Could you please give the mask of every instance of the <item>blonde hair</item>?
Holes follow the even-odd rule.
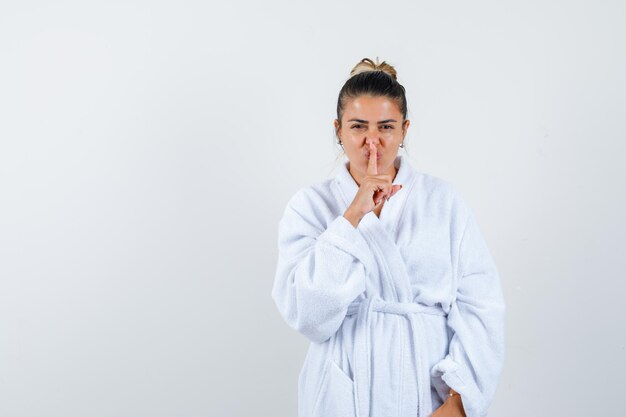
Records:
[[[361,73],[369,71],[382,71],[390,75],[393,79],[397,81],[397,72],[394,67],[386,62],[387,61],[379,62],[378,56],[376,59],[376,63],[369,58],[364,58],[358,63],[354,66],[350,73],[350,77],[354,76]]]

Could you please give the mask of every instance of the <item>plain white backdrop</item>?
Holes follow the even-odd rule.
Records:
[[[0,5],[0,415],[9,417],[218,416],[296,416],[297,378],[308,342],[283,322],[269,295],[275,271],[277,226],[287,200],[298,188],[334,175],[340,151],[332,131],[338,91],[360,58],[377,57],[397,67],[399,81],[406,87],[411,123],[405,144],[416,169],[452,181],[472,205],[500,271],[507,307],[507,359],[490,416],[579,416],[619,414],[623,406],[622,375],[626,372],[623,294],[625,289],[626,175],[624,164],[626,131],[626,7],[623,1],[350,1],[230,1],[105,1],[3,1]]]

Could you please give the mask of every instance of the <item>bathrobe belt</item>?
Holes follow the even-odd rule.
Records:
[[[426,341],[418,339],[423,336],[420,318],[413,313],[431,314],[445,316],[446,314],[440,306],[429,306],[414,302],[406,302],[386,301],[377,296],[364,299],[360,302],[351,304],[347,311],[347,315],[358,314],[354,340],[353,371],[355,387],[354,391],[356,408],[356,417],[370,417],[371,373],[370,369],[371,339],[370,335],[371,319],[371,313],[375,311],[406,316],[411,323],[411,331],[416,351],[416,362],[418,369],[417,379],[418,387],[418,412],[417,417],[424,417],[423,408],[424,401],[423,396],[425,392],[430,392],[430,382],[422,379],[423,361],[427,357],[423,351]],[[424,385],[425,381],[429,384],[427,391]]]

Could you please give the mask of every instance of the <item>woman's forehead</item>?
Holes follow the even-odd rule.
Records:
[[[398,105],[392,100],[383,96],[369,96],[363,95],[350,100],[345,104],[344,115],[347,119],[358,116],[359,119],[369,120],[369,118],[381,119],[386,119],[393,118],[398,119],[400,112]]]

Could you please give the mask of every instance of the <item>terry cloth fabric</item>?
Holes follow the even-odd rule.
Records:
[[[369,212],[355,228],[343,215],[356,194],[358,186],[349,172],[349,161],[345,158],[336,176],[299,189],[289,200],[278,227],[278,261],[271,294],[281,315],[289,326],[311,341],[298,380],[298,417],[428,416],[445,401],[450,387],[460,393],[467,417],[484,417],[494,396],[503,365],[505,351],[504,336],[505,307],[499,274],[472,210],[454,187],[446,180],[415,170],[405,155],[398,155],[394,162],[398,170],[392,183],[404,185],[383,207],[379,217]]]

